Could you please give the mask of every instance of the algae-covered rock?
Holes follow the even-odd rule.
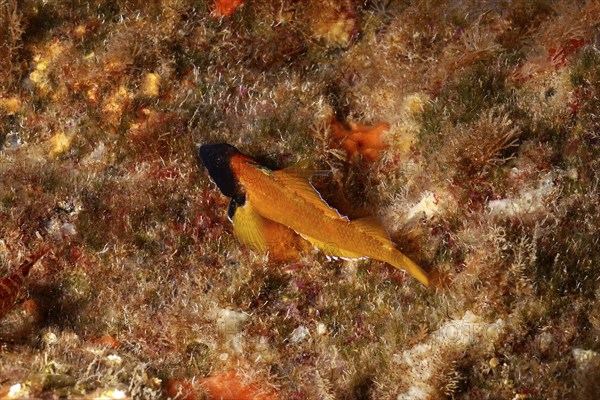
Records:
[[[0,322],[0,398],[180,398],[225,397],[229,386],[238,398],[293,399],[543,398],[596,399],[599,391],[600,279],[600,184],[600,85],[600,4],[595,0],[477,1],[245,1],[82,2],[0,1],[0,274],[4,278],[42,243],[52,249],[17,290],[8,288],[7,313]],[[235,189],[243,194],[231,208],[197,158],[199,144],[229,143],[272,172],[293,166],[299,181],[287,182],[301,195],[314,188],[327,205],[367,230],[386,231],[394,246],[428,273],[432,285],[427,289],[403,272],[373,260],[329,259],[313,249],[309,238],[290,263],[239,243],[227,212],[254,201],[239,181]],[[263,187],[265,199],[279,200],[278,191]],[[282,250],[282,242],[264,248]]]

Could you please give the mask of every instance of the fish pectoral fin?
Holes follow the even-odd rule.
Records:
[[[309,248],[309,244],[299,235],[293,230],[283,225],[263,217],[258,214],[250,202],[246,202],[241,206],[229,207],[234,210],[231,218],[233,225],[233,232],[237,239],[242,243],[249,246],[255,251],[259,253],[269,253],[269,259],[282,262],[286,262],[297,261],[301,256],[301,252],[305,249]]]
[[[378,241],[386,246],[390,246],[393,247],[388,233],[385,229],[375,217],[364,217],[359,219],[351,221],[352,226],[353,225],[362,232],[378,240]]]
[[[321,250],[328,256],[336,257],[340,257],[346,259],[360,259],[365,257],[365,255],[354,252],[350,250],[343,249],[338,246],[334,243],[325,242],[320,240],[315,239],[304,235],[300,235],[303,237],[312,244],[312,245]]]
[[[337,210],[329,206],[319,193],[312,185],[310,181],[292,171],[286,169],[274,172],[277,181],[287,188],[291,190],[305,201],[323,211],[327,217],[338,219],[343,218]]]
[[[264,219],[257,213],[249,202],[247,202],[242,206],[237,206],[231,218],[233,225],[233,230],[234,234],[239,241],[251,247],[258,252],[265,252],[269,248],[264,233]]]

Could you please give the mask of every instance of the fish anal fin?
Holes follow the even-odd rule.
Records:
[[[357,253],[350,250],[343,249],[333,243],[324,242],[313,238],[301,235],[314,246],[324,252],[327,256],[336,257],[340,257],[346,259],[360,259],[365,257],[363,254]]]

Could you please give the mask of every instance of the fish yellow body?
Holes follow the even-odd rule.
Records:
[[[231,205],[229,214],[234,224],[234,232],[242,241],[259,250],[261,241],[266,249],[275,244],[267,238],[261,225],[270,225],[271,230],[279,230],[283,236],[295,233],[330,256],[351,259],[367,257],[385,262],[399,269],[405,270],[425,285],[429,286],[429,279],[426,273],[406,256],[396,249],[385,230],[373,219],[368,218],[351,221],[329,206],[314,188],[303,171],[292,168],[276,171],[271,171],[228,144],[201,145],[200,157],[209,170],[210,175],[225,195],[232,197],[233,211]],[[249,228],[240,226],[236,227],[239,212],[246,215],[238,219],[238,223],[248,222]]]

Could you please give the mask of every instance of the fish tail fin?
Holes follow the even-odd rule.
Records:
[[[393,249],[391,259],[389,263],[396,268],[404,270],[422,283],[423,285],[428,286],[430,285],[430,279],[427,273],[422,269],[415,263],[402,253],[395,249]]]
[[[381,224],[374,217],[367,217],[350,222],[362,232],[379,241],[382,246],[389,251],[389,259],[384,260],[395,267],[406,271],[426,286],[429,286],[430,282],[429,275],[416,264],[406,256],[395,248],[393,243],[391,241],[387,232]]]

